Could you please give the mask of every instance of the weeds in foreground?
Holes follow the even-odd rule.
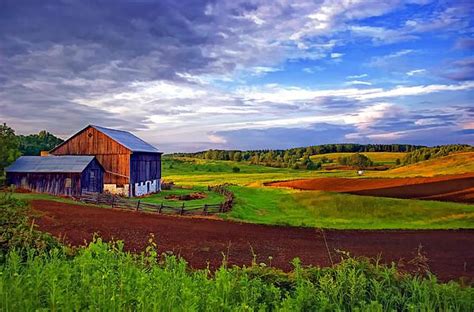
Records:
[[[425,277],[401,274],[394,265],[386,266],[363,259],[347,258],[330,268],[303,267],[298,259],[293,260],[294,271],[287,273],[267,266],[257,265],[242,268],[222,266],[214,272],[207,270],[191,270],[184,259],[171,255],[159,255],[152,241],[144,253],[136,255],[124,251],[122,242],[104,243],[99,237],[87,247],[78,249],[75,257],[70,257],[61,249],[56,248],[44,253],[30,249],[25,260],[15,249],[9,252],[5,262],[0,267],[0,311],[40,310],[44,309],[69,311],[74,310],[209,311],[264,311],[269,310],[292,311],[310,310],[339,311],[351,310],[390,311],[472,311],[474,307],[474,288],[462,287],[454,282],[440,284],[432,274]]]

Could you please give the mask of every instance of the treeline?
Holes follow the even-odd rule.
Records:
[[[448,145],[432,147],[425,147],[411,152],[407,154],[404,158],[402,163],[405,165],[410,164],[416,163],[418,162],[441,157],[446,156],[452,153],[459,152],[465,152],[474,151],[474,147],[467,145],[455,144],[457,145]]]
[[[294,148],[283,150],[251,150],[247,151],[233,150],[210,150],[193,153],[175,153],[170,156],[183,157],[188,157],[212,160],[231,160],[239,162],[243,161],[261,165],[283,168],[306,169],[315,170],[320,169],[322,165],[321,161],[313,162],[309,156],[331,153],[337,153],[350,152],[354,153],[371,152],[411,152],[424,147],[424,146],[401,144],[369,144],[365,145],[359,144],[326,144],[322,145]]]
[[[44,130],[36,134],[26,135],[16,135],[14,130],[5,124],[0,125],[0,177],[2,176],[5,168],[22,155],[31,156],[29,155],[38,156],[42,150],[50,150],[59,144],[63,142],[63,140]]]

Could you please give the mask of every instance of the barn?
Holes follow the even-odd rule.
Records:
[[[90,125],[75,134],[70,138],[49,152],[53,155],[86,155],[95,156],[104,169],[104,190],[116,194],[120,194],[126,196],[139,196],[160,191],[161,189],[161,153],[158,149],[129,132],[120,130],[112,129],[94,125]]]
[[[79,196],[85,191],[94,192],[103,192],[103,183],[104,169],[94,156],[50,156],[46,157],[36,156],[22,156],[16,160],[13,164],[5,169],[7,176],[7,181],[8,185],[15,185],[16,187],[42,193],[47,193],[56,195]]]

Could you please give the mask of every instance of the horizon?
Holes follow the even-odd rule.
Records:
[[[3,43],[0,49],[0,120],[16,130],[16,134],[32,134],[45,130],[65,140],[89,123],[129,131],[166,153],[195,152],[212,149],[231,150],[251,150],[284,149],[328,144],[403,144],[431,146],[450,144],[474,144],[474,4],[467,1],[434,1],[424,0],[346,3],[342,1],[299,1],[295,4],[269,1],[242,2],[238,1],[161,2],[143,1],[134,3],[120,1],[105,4],[89,1],[25,1],[21,3],[8,2],[0,4],[0,37]]]

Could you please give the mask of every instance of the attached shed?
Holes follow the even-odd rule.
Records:
[[[48,156],[44,157],[38,156],[23,156],[18,159],[10,166],[6,168],[7,178],[8,185],[14,185],[17,187],[41,193],[47,193],[57,195],[77,196],[81,195],[83,191],[96,192],[103,192],[103,186],[104,169],[94,156]]]
[[[105,170],[104,179],[104,190],[112,193],[121,194],[127,196],[139,196],[160,191],[161,189],[161,153],[158,149],[129,132],[121,130],[112,129],[94,125],[89,125],[49,152],[54,155],[91,155],[95,156]]]

